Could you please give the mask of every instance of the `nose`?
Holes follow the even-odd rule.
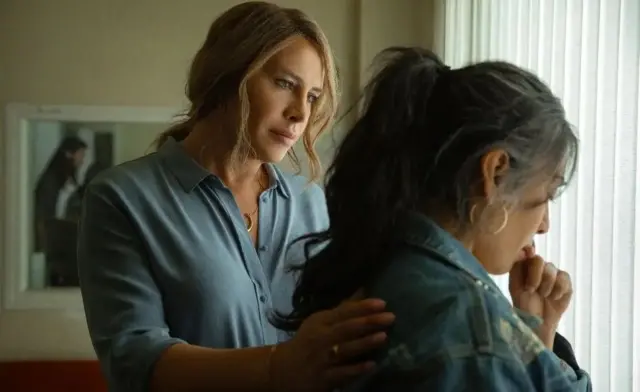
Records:
[[[549,230],[550,225],[549,216],[549,210],[548,205],[546,206],[544,214],[537,231],[536,233],[539,234],[546,234]]]
[[[284,114],[285,118],[289,121],[293,123],[302,123],[306,121],[309,115],[309,106],[306,99],[297,97],[291,100],[291,103],[287,107]]]

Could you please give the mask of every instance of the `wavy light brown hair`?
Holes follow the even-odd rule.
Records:
[[[155,143],[158,148],[171,137],[179,141],[186,137],[197,122],[203,120],[213,112],[236,100],[239,104],[239,112],[237,140],[230,158],[236,161],[246,159],[251,149],[247,128],[250,107],[247,92],[247,81],[273,56],[297,37],[302,36],[315,46],[323,62],[324,74],[323,92],[312,110],[309,123],[302,137],[304,147],[309,163],[310,176],[313,181],[321,175],[321,163],[314,146],[320,135],[329,128],[336,115],[339,98],[337,71],[327,39],[317,23],[298,9],[284,8],[271,3],[254,1],[242,3],[227,10],[212,23],[205,41],[193,59],[186,87],[186,95],[190,102],[190,107],[184,115],[184,119],[161,134]],[[292,149],[287,153],[295,169],[300,170],[300,160]]]

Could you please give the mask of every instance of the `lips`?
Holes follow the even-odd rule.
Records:
[[[288,130],[285,130],[273,129],[272,132],[278,135],[291,140],[295,140],[296,139],[296,135],[295,133]]]
[[[532,242],[532,243],[522,248],[518,254],[517,259],[519,261],[526,260],[535,256],[535,243]]]

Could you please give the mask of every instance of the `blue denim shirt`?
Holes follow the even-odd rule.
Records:
[[[185,343],[214,348],[240,348],[273,344],[288,338],[288,334],[277,330],[268,320],[274,309],[289,312],[295,279],[284,267],[303,259],[303,244],[289,245],[301,235],[326,229],[328,222],[325,199],[322,190],[302,177],[282,173],[276,166],[268,165],[270,185],[260,196],[258,239],[255,247],[250,238],[243,218],[230,191],[219,178],[206,171],[187,155],[179,143],[170,140],[157,152],[102,172],[91,183],[85,193],[83,214],[80,222],[78,256],[80,283],[90,335],[111,391],[146,391],[152,368],[164,350],[175,343]]]
[[[388,268],[367,289],[368,295],[386,300],[388,309],[396,314],[396,322],[389,332],[388,346],[377,354],[378,367],[373,373],[359,380],[345,390],[352,392],[361,391],[482,391],[503,392],[526,391],[591,391],[589,375],[582,371],[573,369],[544,346],[532,329],[539,325],[539,319],[516,311],[477,260],[462,244],[433,222],[420,214],[408,214],[401,222],[402,229],[398,233],[401,244]]]

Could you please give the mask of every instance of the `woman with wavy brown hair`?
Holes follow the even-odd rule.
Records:
[[[320,173],[319,159],[313,147],[320,134],[330,127],[338,106],[336,71],[327,40],[317,24],[300,11],[262,2],[248,2],[231,8],[216,19],[192,63],[186,93],[191,105],[184,119],[159,137],[157,152],[102,172],[87,188],[80,226],[78,256],[81,289],[91,338],[112,391],[256,390],[327,390],[370,369],[373,363],[357,361],[359,356],[381,345],[387,336],[379,331],[394,320],[380,300],[348,301],[334,309],[314,314],[293,339],[269,323],[271,309],[290,309],[295,278],[285,270],[289,259],[299,259],[303,249],[289,244],[299,235],[325,229],[328,224],[323,191],[305,178],[283,173],[274,165],[289,154],[295,164],[301,163],[291,147],[301,138],[313,179]]]

